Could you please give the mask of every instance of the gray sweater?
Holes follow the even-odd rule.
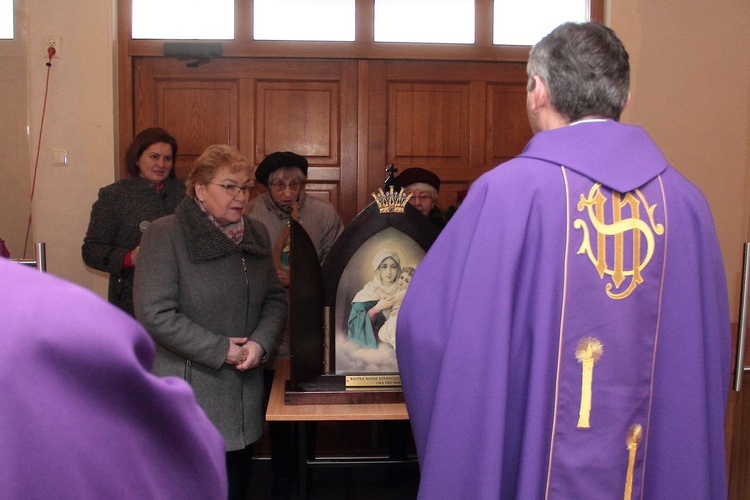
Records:
[[[299,197],[299,222],[309,235],[315,247],[320,261],[324,261],[335,241],[344,229],[342,221],[332,204],[326,201],[308,194],[303,190]],[[289,223],[290,213],[283,210],[274,203],[269,193],[267,192],[255,198],[249,203],[246,214],[250,217],[262,222],[266,227],[269,233],[272,245],[274,245],[282,231]]]
[[[259,439],[263,426],[263,371],[261,367],[243,373],[224,363],[229,347],[228,337],[249,337],[270,353],[285,323],[287,308],[284,289],[279,284],[270,253],[268,233],[261,224],[245,218],[244,240],[238,245],[232,242],[207,218],[193,199],[185,199],[173,214],[153,222],[143,235],[136,272],[134,294],[135,314],[157,343],[157,353],[152,372],[158,375],[182,377],[192,385],[197,401],[225,438],[227,452],[241,449]]]

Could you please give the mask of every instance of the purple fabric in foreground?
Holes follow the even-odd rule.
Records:
[[[397,357],[421,467],[420,499],[607,498],[725,498],[724,421],[729,385],[731,341],[724,269],[710,211],[701,192],[671,167],[643,129],[609,121],[582,123],[537,134],[519,157],[497,167],[473,183],[468,196],[418,267],[399,313]],[[596,353],[587,376],[582,345],[590,341],[589,355]]]
[[[149,336],[133,318],[81,287],[0,258],[0,293],[5,299],[0,306],[0,496],[4,498],[54,498],[225,499],[227,495],[224,442],[197,404],[188,383],[172,378],[158,378],[150,373],[155,348]]]

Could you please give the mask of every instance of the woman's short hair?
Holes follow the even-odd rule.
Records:
[[[300,184],[304,185],[307,178],[305,173],[298,166],[286,166],[284,167],[280,167],[270,173],[267,178],[266,185],[268,187],[278,180],[287,180],[292,181],[297,180]]]
[[[137,177],[140,173],[138,163],[139,159],[145,150],[155,143],[165,143],[171,145],[173,161],[172,168],[168,176],[174,178],[175,176],[175,167],[177,152],[177,143],[174,137],[168,133],[165,129],[157,127],[151,127],[143,130],[136,136],[129,146],[125,154],[125,162],[126,170],[131,177]]]
[[[437,201],[439,197],[439,193],[434,187],[429,184],[423,183],[414,183],[404,187],[410,190],[416,190],[425,192],[431,196],[433,202]]]
[[[199,157],[195,160],[194,165],[186,180],[186,192],[189,197],[195,197],[195,191],[194,189],[196,184],[206,184],[213,180],[221,168],[225,168],[231,173],[235,173],[245,171],[249,178],[251,166],[249,160],[236,149],[231,146],[222,144],[218,144],[207,147]]]
[[[532,91],[535,85],[533,77],[538,75],[547,85],[552,106],[569,121],[575,121],[587,116],[606,118],[618,120],[627,102],[630,79],[629,56],[622,43],[611,29],[596,22],[582,23],[566,23],[559,26],[537,43],[531,50],[527,66],[528,90]]]

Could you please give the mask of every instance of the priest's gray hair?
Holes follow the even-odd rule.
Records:
[[[532,48],[527,66],[528,90],[532,91],[535,85],[533,77],[538,75],[548,86],[551,103],[558,112],[570,121],[575,121],[585,117],[611,118],[618,121],[621,113],[627,102],[630,82],[629,56],[622,43],[611,29],[598,23],[565,23],[556,28]]]

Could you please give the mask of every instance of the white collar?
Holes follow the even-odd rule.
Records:
[[[586,118],[573,122],[569,123],[568,126],[571,126],[583,123],[600,122],[610,121],[610,119],[602,118]]]

